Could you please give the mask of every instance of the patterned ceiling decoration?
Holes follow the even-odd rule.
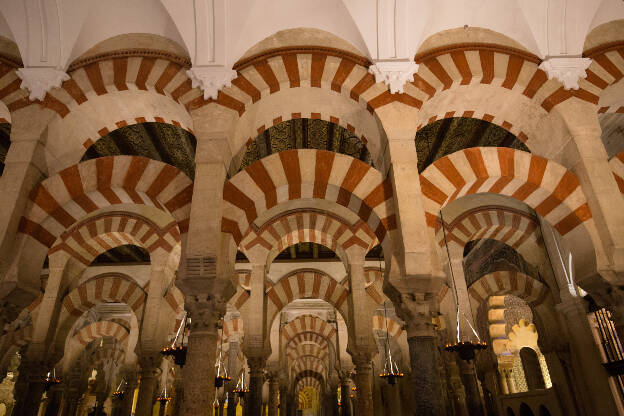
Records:
[[[469,287],[481,277],[494,272],[503,270],[520,272],[532,277],[542,282],[543,281],[536,267],[526,262],[522,256],[514,249],[510,246],[498,240],[488,239],[479,239],[468,242],[464,249],[464,258],[463,263],[467,286]]]
[[[282,122],[262,132],[250,143],[242,160],[240,170],[242,170],[254,162],[272,154],[291,149],[311,149],[326,150],[351,156],[373,166],[371,156],[364,142],[345,128],[330,122],[318,119],[299,118]]]
[[[99,255],[90,265],[97,265],[121,263],[150,263],[150,258],[149,253],[143,248],[135,245],[127,244],[129,245],[124,245],[113,248]]]
[[[473,147],[506,147],[529,152],[528,147],[513,134],[499,126],[483,120],[463,117],[443,118],[427,125],[417,132],[415,140],[418,157],[418,169],[420,173],[436,160],[460,150]]]
[[[141,156],[160,161],[176,167],[194,180],[195,168],[194,164],[196,147],[196,139],[191,133],[179,127],[170,124],[153,122],[146,122],[122,127],[103,136],[87,149],[81,161],[84,161],[101,157],[122,155]]]
[[[0,175],[2,175],[4,168],[5,164],[5,160],[10,144],[10,131],[11,127],[10,123],[0,123]]]

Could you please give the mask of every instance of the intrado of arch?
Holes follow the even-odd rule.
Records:
[[[316,372],[323,375],[327,373],[327,369],[324,364],[322,360],[316,357],[309,356],[305,356],[295,360],[291,365],[291,369],[297,374],[307,370]]]
[[[259,214],[285,201],[309,198],[322,199],[339,204],[352,210],[373,230],[379,241],[383,241],[388,231],[396,228],[396,224],[392,199],[392,187],[389,181],[383,178],[381,173],[363,162],[348,156],[325,151],[305,149],[284,151],[267,157],[252,164],[225,183],[223,192],[224,206],[224,213],[222,221],[222,231],[233,236],[237,244],[240,243]]]
[[[350,292],[327,274],[319,270],[296,270],[290,274],[286,275],[267,291],[266,295],[268,299],[267,306],[267,317],[269,324],[273,321],[280,310],[285,306],[295,300],[300,299],[322,299],[337,309],[346,321],[348,314],[346,300]]]
[[[329,339],[333,339],[336,331],[333,325],[315,315],[306,314],[304,315],[299,315],[282,328],[282,334],[283,340],[287,343],[296,335],[300,333],[309,331],[316,332],[322,336]]]
[[[288,349],[287,353],[289,359],[293,362],[299,358],[306,356],[316,357],[321,360],[327,359],[328,355],[328,348],[322,348],[317,344],[307,343],[309,344],[298,344],[295,348]]]

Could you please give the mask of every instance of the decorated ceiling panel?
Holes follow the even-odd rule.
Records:
[[[514,135],[501,127],[483,120],[460,117],[442,119],[427,125],[417,132],[415,141],[418,158],[418,169],[420,173],[436,160],[460,150],[473,147],[506,147],[529,152],[528,147]]]
[[[365,144],[362,140],[346,129],[333,123],[322,120],[301,118],[285,121],[274,126],[262,132],[250,143],[242,159],[240,171],[254,162],[272,154],[291,149],[311,149],[326,150],[347,155],[358,159],[372,166],[371,156]]]
[[[194,180],[195,168],[194,164],[196,145],[196,138],[186,130],[170,124],[151,122],[147,122],[123,127],[111,132],[97,140],[83,155],[82,161],[108,156],[125,155],[146,157],[166,163],[176,167]]]

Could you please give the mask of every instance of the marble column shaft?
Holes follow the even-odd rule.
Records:
[[[351,392],[350,388],[350,384],[347,379],[343,379],[341,385],[341,416],[350,416],[351,412],[350,413],[351,402],[349,396]]]
[[[355,365],[356,373],[354,378],[357,387],[357,391],[355,403],[355,409],[358,416],[374,416],[374,410],[371,383],[372,366],[371,363],[371,356],[367,354],[362,354],[360,355],[356,355],[353,359]]]
[[[214,400],[215,385],[214,387],[215,360],[217,345],[217,334],[216,329],[201,328],[191,330],[188,341],[188,348],[187,361],[183,371],[184,389],[184,400],[182,410],[182,415],[187,415],[208,416]]]

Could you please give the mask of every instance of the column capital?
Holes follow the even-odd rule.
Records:
[[[141,370],[140,372],[142,376],[149,375],[157,376],[163,356],[160,353],[160,351],[144,351],[139,355],[138,360]]]
[[[435,295],[416,292],[413,293],[405,292],[399,295],[395,304],[397,314],[406,324],[406,330],[408,338],[416,336],[434,336],[434,325],[432,321],[432,303],[435,302]]]
[[[192,82],[192,87],[194,88],[198,87],[204,92],[203,96],[205,100],[210,98],[215,100],[217,99],[219,90],[225,87],[230,87],[233,79],[237,77],[237,72],[234,70],[221,65],[216,65],[214,66],[194,66],[186,72]]]
[[[552,56],[544,60],[538,67],[548,74],[548,79],[556,78],[564,85],[564,89],[568,90],[572,89],[577,90],[579,89],[579,81],[587,77],[586,69],[590,66],[592,61],[591,58],[563,56]]]
[[[226,309],[226,301],[225,297],[219,294],[200,294],[185,297],[185,308],[191,318],[190,328],[191,332],[196,331],[207,331],[216,333],[220,319],[225,315]]]
[[[43,101],[47,93],[53,88],[60,88],[63,81],[66,81],[70,79],[69,75],[65,72],[51,67],[26,67],[20,68],[15,72],[22,81],[20,87],[30,91],[30,100],[34,101],[36,100]]]
[[[375,82],[383,82],[388,85],[391,94],[399,93],[403,93],[405,83],[414,81],[414,75],[418,70],[419,66],[413,60],[408,58],[409,59],[397,59],[377,60],[369,67],[368,71],[375,76]]]

